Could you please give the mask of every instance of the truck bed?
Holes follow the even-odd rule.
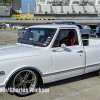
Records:
[[[89,39],[83,39],[83,45],[86,46],[96,45],[100,45],[100,38],[91,38]]]
[[[83,43],[86,55],[86,65],[87,67],[85,73],[87,73],[98,70],[100,69],[100,38],[89,38],[91,39],[83,40]]]

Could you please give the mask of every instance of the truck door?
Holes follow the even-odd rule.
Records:
[[[81,40],[77,37],[80,36],[79,33],[77,33],[76,29],[60,29],[58,34],[50,50],[52,56],[53,62],[53,81],[54,81],[67,78],[75,76],[82,75],[84,73],[85,65],[85,52],[82,44],[79,41]],[[64,49],[61,48],[61,44],[65,44],[66,46],[66,48]]]

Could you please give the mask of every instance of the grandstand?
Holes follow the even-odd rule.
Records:
[[[54,16],[52,15],[59,16],[61,15],[66,16],[71,16],[69,15],[74,16],[83,16],[98,17],[100,14],[100,0],[96,0],[92,1],[86,0],[84,1],[86,2],[82,2],[85,0],[63,0],[62,1],[60,0],[58,3],[58,1],[56,2],[52,0],[52,2],[51,4],[49,0],[49,3],[48,0],[42,0],[42,2],[41,4],[41,0],[38,0],[38,2],[36,2],[35,11],[35,16],[39,16],[37,15],[42,16],[40,15],[44,16],[42,15],[47,16],[47,15],[51,16],[49,15]]]

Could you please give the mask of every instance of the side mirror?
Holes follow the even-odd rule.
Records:
[[[66,47],[66,45],[65,44],[61,44],[61,47],[63,49],[67,48]],[[52,50],[52,52],[55,52],[59,49],[61,49],[60,48]]]
[[[61,48],[64,49],[66,48],[66,45],[65,44],[61,44]]]

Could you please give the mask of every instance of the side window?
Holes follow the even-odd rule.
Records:
[[[58,34],[53,45],[53,47],[61,47],[61,44],[65,44],[67,46],[79,45],[77,34],[77,31],[73,29],[61,29]]]

